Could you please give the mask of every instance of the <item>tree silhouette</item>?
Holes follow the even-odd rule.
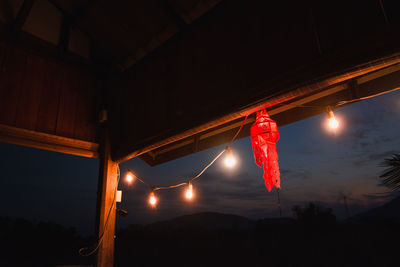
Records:
[[[294,206],[292,209],[296,216],[298,221],[309,225],[318,224],[335,224],[336,220],[335,216],[332,212],[332,208],[325,208],[317,204],[311,203],[310,203],[303,208],[299,206]]]
[[[380,175],[383,184],[388,187],[394,191],[396,191],[400,189],[400,154],[395,154],[390,158],[388,158],[383,161],[379,166],[384,167],[388,168]]]

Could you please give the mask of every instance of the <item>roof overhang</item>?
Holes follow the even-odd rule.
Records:
[[[263,99],[251,104],[244,108],[188,130],[132,152],[118,161],[124,161],[139,156],[151,166],[159,164],[206,149],[229,142],[242,123],[243,117],[250,115],[245,124],[238,138],[249,137],[249,128],[256,118],[252,114],[261,109],[267,108],[272,118],[276,120],[279,126],[287,124],[326,112],[325,108],[298,109],[296,105],[332,106],[341,101],[368,96],[400,86],[400,54],[396,54],[360,65],[340,74],[295,89],[285,93]]]

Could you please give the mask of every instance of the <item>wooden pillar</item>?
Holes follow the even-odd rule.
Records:
[[[98,237],[101,242],[97,251],[96,258],[96,262],[95,266],[100,267],[112,267],[114,263],[114,240],[115,230],[116,208],[116,193],[118,178],[118,164],[111,159],[110,150],[110,144],[107,129],[102,129],[102,140],[100,148],[100,165],[98,185],[97,208],[96,229]]]

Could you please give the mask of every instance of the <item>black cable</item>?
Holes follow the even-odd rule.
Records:
[[[232,139],[229,143],[229,145],[223,150],[207,165],[202,169],[200,173],[197,174],[197,175],[185,182],[174,185],[166,186],[153,186],[145,181],[134,175],[136,179],[146,185],[153,191],[170,189],[175,188],[182,186],[187,185],[193,181],[194,180],[200,177],[209,167],[213,165],[218,158],[222,156],[222,154],[223,154],[230,149],[230,144],[236,139],[238,135],[241,131],[248,117],[248,115],[246,115],[240,127]],[[133,173],[129,168],[125,167],[127,171],[128,171],[133,174]]]
[[[79,249],[78,252],[80,256],[89,256],[95,253],[98,249],[103,240],[104,235],[107,229],[108,224],[111,213],[115,204],[116,204],[115,200],[116,198],[117,190],[120,179],[120,169],[118,164],[117,167],[117,171],[118,169],[117,177],[117,181],[115,189],[114,194],[113,200],[109,210],[107,216],[103,229],[103,231],[100,236],[97,242],[97,244],[95,248],[87,253],[83,253],[83,251],[89,249],[89,247],[84,247]]]

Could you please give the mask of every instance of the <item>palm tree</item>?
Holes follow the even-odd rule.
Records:
[[[396,191],[400,189],[400,154],[395,154],[390,158],[388,158],[383,161],[379,166],[384,167],[388,168],[380,175],[380,178],[382,178],[382,183],[394,191]]]

